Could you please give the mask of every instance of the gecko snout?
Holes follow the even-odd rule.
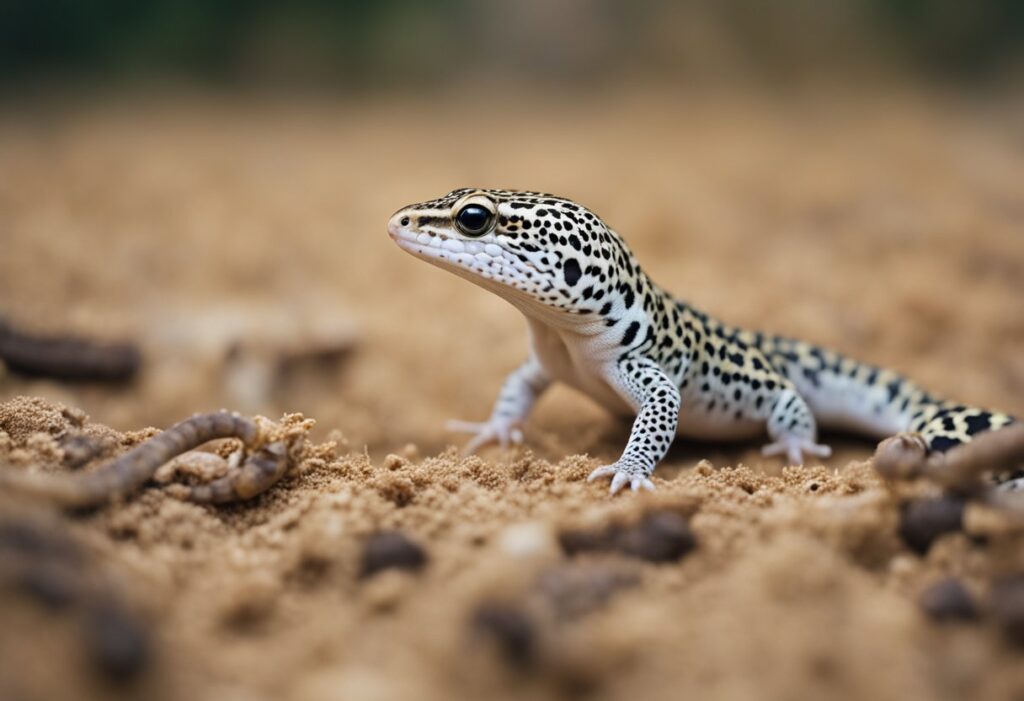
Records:
[[[406,213],[399,211],[393,215],[389,221],[387,226],[389,234],[392,238],[396,238],[401,234],[403,230],[407,231],[411,223],[410,216]]]

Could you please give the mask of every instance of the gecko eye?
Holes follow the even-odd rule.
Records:
[[[455,223],[457,227],[463,234],[473,237],[479,237],[486,233],[492,226],[494,219],[494,214],[486,208],[478,204],[467,204],[459,210],[455,218]]]

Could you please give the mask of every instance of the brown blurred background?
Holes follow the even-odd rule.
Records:
[[[910,372],[942,393],[1019,410],[1024,368],[1004,340],[1020,333],[1022,116],[1020,84],[1024,14],[1019,3],[902,0],[681,3],[592,1],[178,2],[48,2],[5,3],[0,12],[0,313],[25,332],[132,340],[143,348],[144,368],[136,383],[116,388],[4,376],[0,396],[39,394],[82,406],[96,419],[123,429],[167,424],[195,410],[226,406],[248,412],[303,411],[375,452],[414,442],[433,452],[455,438],[440,431],[445,417],[485,415],[501,377],[526,351],[522,323],[501,301],[401,254],[384,236],[383,224],[396,208],[467,184],[545,190],[580,199],[625,234],[657,279],[683,297],[735,322],[792,333]],[[568,448],[601,451],[593,436],[606,434],[600,411],[565,427],[561,405],[592,411],[585,401],[556,392],[536,424],[559,436],[587,433]],[[949,372],[965,362],[978,365],[978,373]]]

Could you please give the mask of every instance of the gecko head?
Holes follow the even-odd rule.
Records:
[[[622,240],[589,210],[569,200],[541,193],[503,190],[459,189],[437,199],[404,207],[394,214],[387,225],[390,236],[403,250],[500,294],[524,311],[539,310],[576,317],[602,313],[606,315],[613,302],[611,294],[619,280],[617,272],[623,264],[631,267],[630,256]]]

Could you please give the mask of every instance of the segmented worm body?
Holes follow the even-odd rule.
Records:
[[[158,468],[173,458],[215,439],[239,438],[247,448],[256,450],[242,465],[209,484],[192,486],[178,485],[180,497],[199,502],[217,503],[248,499],[266,490],[283,476],[288,466],[288,449],[283,441],[259,446],[261,431],[255,422],[233,413],[223,411],[196,415],[177,424],[132,449],[103,467],[88,473],[71,475],[39,474],[6,471],[0,472],[0,486],[35,495],[71,508],[92,507],[129,494],[151,479]]]
[[[124,382],[135,376],[141,365],[141,353],[132,343],[100,343],[85,339],[69,336],[35,336],[15,329],[4,320],[0,318],[0,357],[11,371],[30,376],[39,376],[70,381]]]

